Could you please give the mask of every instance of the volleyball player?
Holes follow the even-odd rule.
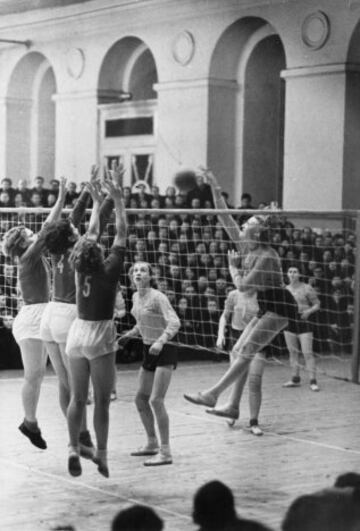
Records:
[[[133,295],[133,306],[131,312],[136,320],[136,325],[129,331],[122,336],[122,340],[135,336],[140,335],[143,358],[143,363],[139,373],[139,385],[135,400],[136,405],[147,436],[147,442],[142,448],[131,453],[132,456],[152,456],[144,462],[144,466],[155,466],[172,464],[172,457],[169,442],[169,419],[164,401],[172,376],[172,370],[177,366],[177,347],[168,343],[176,334],[180,327],[180,321],[165,294],[151,287],[152,273],[150,264],[143,262],[138,262],[133,265],[132,278],[137,290]],[[155,428],[155,418],[160,437],[160,449]]]
[[[70,386],[65,349],[68,333],[72,323],[77,315],[75,292],[75,276],[74,269],[68,264],[71,251],[79,237],[78,229],[85,212],[90,196],[89,191],[84,188],[68,218],[64,218],[46,225],[45,234],[45,245],[51,256],[53,286],[52,293],[52,300],[47,306],[42,316],[40,328],[41,337],[44,342],[52,364],[59,380],[59,400],[61,408],[66,418],[70,397]],[[93,457],[94,449],[89,432],[86,425],[86,411],[85,409],[79,438],[81,456],[89,458]],[[107,218],[113,207],[113,201],[106,198],[102,204],[100,218]],[[91,182],[96,182],[99,169],[94,165],[91,170]]]
[[[46,449],[47,445],[41,434],[36,415],[42,381],[45,373],[47,354],[40,336],[40,324],[42,315],[49,300],[50,290],[50,276],[48,264],[43,254],[45,250],[44,238],[47,224],[59,219],[64,202],[66,193],[66,179],[61,177],[58,197],[56,202],[46,219],[39,232],[35,235],[24,226],[20,225],[12,228],[4,234],[2,249],[4,254],[18,265],[18,279],[21,295],[24,303],[16,317],[13,324],[13,334],[20,348],[24,371],[24,382],[22,388],[22,400],[25,416],[19,430],[29,439],[32,444],[41,449]]]
[[[241,255],[235,251],[229,251],[229,269],[235,286],[241,291],[256,290],[259,307],[259,314],[250,321],[233,350],[238,353],[237,358],[222,378],[213,386],[202,392],[183,395],[187,400],[195,404],[211,407],[215,407],[219,397],[224,390],[237,380],[244,378],[250,364],[256,353],[262,351],[285,327],[294,323],[297,309],[295,301],[291,294],[283,285],[283,280],[280,259],[277,253],[269,244],[268,230],[263,219],[255,216],[249,219],[241,230],[231,215],[220,215],[219,219],[240,250],[244,242],[247,247],[247,252],[242,265],[242,269],[237,268]],[[227,208],[221,197],[221,190],[214,175],[210,172],[205,172],[212,189],[216,207]]]
[[[79,239],[71,253],[70,260],[76,270],[76,300],[78,315],[70,329],[66,346],[66,352],[68,356],[71,382],[71,398],[67,414],[70,439],[68,469],[71,475],[79,476],[82,472],[79,454],[79,434],[82,419],[86,405],[90,377],[94,391],[94,425],[97,447],[93,461],[98,465],[98,470],[104,477],[109,477],[107,458],[107,445],[109,426],[109,413],[110,395],[113,388],[115,373],[115,354],[117,349],[116,330],[113,318],[117,284],[123,268],[127,226],[122,192],[118,184],[108,179],[103,183],[115,204],[115,217],[116,233],[108,257],[104,260],[104,250],[97,242],[99,234],[99,217],[101,194],[96,185],[88,184],[93,200],[93,208],[87,233]]]
[[[300,386],[300,376],[299,353],[302,352],[305,360],[305,365],[310,377],[310,389],[315,392],[319,391],[319,387],[316,378],[316,363],[313,351],[313,326],[309,319],[312,314],[320,309],[320,301],[313,287],[308,284],[301,281],[299,269],[295,265],[288,268],[287,274],[289,281],[287,288],[291,293],[295,299],[298,305],[298,319],[295,324],[295,329],[293,332],[289,331],[284,331],[285,340],[290,356],[290,362],[292,370],[292,377],[290,381],[284,383],[283,387],[290,388]]]
[[[257,423],[261,405],[262,393],[262,378],[265,366],[265,355],[257,352],[249,366],[249,371],[244,371],[243,377],[238,379],[233,385],[231,394],[228,401],[224,406],[206,410],[210,414],[226,417],[231,419],[231,427],[239,416],[239,407],[242,394],[247,378],[249,379],[250,432],[259,437],[263,432]],[[233,363],[236,358],[236,354],[239,350],[239,344],[235,352],[233,348],[241,336],[246,326],[257,314],[259,309],[256,298],[256,293],[251,291],[245,292],[234,289],[228,295],[225,302],[224,309],[219,321],[217,347],[221,349],[224,348],[226,342],[225,335],[225,330],[228,322],[231,320],[231,325],[229,328],[229,338],[230,362]],[[246,340],[244,335],[242,341]]]

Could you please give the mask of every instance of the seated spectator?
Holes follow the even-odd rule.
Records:
[[[15,193],[15,189],[13,188],[11,179],[9,178],[4,178],[1,180],[0,195],[2,192],[6,192],[9,196],[9,199],[11,203],[13,202]]]
[[[19,179],[17,189],[14,191],[21,194],[23,203],[28,206],[30,202],[31,191],[28,187],[27,182],[25,179]]]
[[[47,202],[46,207],[51,208],[56,203],[57,197],[57,193],[53,192],[54,191],[49,191],[47,198]]]
[[[33,196],[33,192],[39,194],[40,198],[40,205],[37,206],[46,206],[47,204],[47,199],[48,191],[44,186],[44,178],[41,176],[37,176],[34,181],[34,186],[32,190],[32,194],[31,197]],[[33,204],[34,207],[34,203],[31,199],[31,201]]]
[[[209,201],[212,206],[214,205],[212,196],[211,187],[206,183],[202,174],[196,174],[196,187],[188,192],[186,198],[186,203],[189,208],[204,208],[206,201]],[[196,204],[200,205],[198,207],[192,206],[193,199],[197,199],[200,201]]]
[[[176,337],[178,342],[190,345],[196,345],[196,340],[197,328],[198,324],[193,320],[193,314],[189,306],[189,300],[185,297],[180,297],[177,308],[177,313],[181,323],[179,331]]]
[[[134,505],[134,506],[121,510],[113,519],[111,527],[111,531],[161,531],[163,528],[163,521],[152,508],[140,505]]]
[[[72,208],[74,205],[76,200],[79,196],[79,194],[77,191],[77,185],[74,181],[70,181],[67,186],[67,191],[65,199],[65,207],[68,208]]]
[[[158,186],[154,185],[151,187],[151,191],[152,199],[156,199],[159,203],[159,207],[156,207],[157,208],[162,208],[164,205],[164,197],[160,194],[160,190]],[[154,208],[156,208],[155,207],[151,207]]]
[[[14,198],[14,207],[16,208],[20,208],[27,207],[28,205],[28,203],[23,200],[23,196],[20,192],[16,192]]]
[[[0,192],[0,207],[2,208],[6,208],[13,207],[14,205],[13,200],[12,202],[10,194],[8,191],[4,191],[4,190]]]
[[[35,208],[40,208],[47,205],[45,204],[42,203],[42,196],[39,192],[35,191],[34,190],[31,194],[29,206]]]
[[[53,193],[57,197],[59,192],[60,182],[58,179],[51,179],[49,185],[49,192]]]
[[[198,531],[256,531],[265,531],[269,529],[258,522],[239,518],[236,513],[234,499],[232,491],[226,485],[219,481],[215,480],[207,483],[200,487],[195,494],[193,502],[193,522],[201,526]]]
[[[334,487],[298,497],[290,506],[283,521],[282,526],[282,531],[348,531],[360,529],[360,493],[359,489],[349,488],[338,488]]]
[[[244,210],[250,210],[255,208],[252,204],[252,197],[250,194],[246,192],[242,194],[241,198],[241,202],[237,209]],[[238,216],[238,222],[240,226],[244,224],[246,220],[250,218],[252,216],[250,214]]]

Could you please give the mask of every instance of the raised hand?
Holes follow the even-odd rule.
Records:
[[[87,183],[86,182],[86,187],[89,192],[90,193],[93,200],[95,202],[101,203],[103,198],[100,183],[96,180],[95,180]]]
[[[63,176],[61,176],[59,180],[59,197],[64,200],[67,192],[66,186],[67,182],[67,179]]]
[[[122,190],[120,186],[117,182],[115,182],[107,175],[103,181],[103,186],[109,195],[115,200],[121,200],[123,199],[123,195]]]
[[[118,165],[114,159],[112,162],[111,168],[111,172],[112,180],[120,187],[122,187],[123,183],[123,177],[125,172],[125,168],[124,167],[121,163],[119,164]]]
[[[91,166],[90,175],[90,183],[93,183],[98,181],[99,167],[100,166],[94,165]]]
[[[241,254],[234,250],[229,250],[228,253],[228,261],[229,267],[235,267],[235,268],[239,267],[239,266],[241,259]]]
[[[207,183],[208,184],[213,187],[219,187],[219,183],[218,183],[217,179],[213,173],[210,169],[199,166],[199,168],[203,175],[204,179]]]

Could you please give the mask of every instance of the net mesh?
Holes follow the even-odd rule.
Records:
[[[227,252],[235,247],[221,224],[217,210],[154,210],[128,210],[128,237],[124,273],[120,281],[120,288],[125,304],[126,313],[120,312],[116,318],[119,334],[132,327],[133,321],[130,312],[132,294],[134,290],[129,273],[130,266],[137,261],[146,261],[151,264],[156,287],[167,295],[181,321],[181,327],[174,340],[186,349],[211,352],[214,356],[227,353],[234,342],[233,325],[236,319],[246,323],[254,310],[248,300],[234,307],[229,305],[234,287],[229,273]],[[320,309],[311,316],[313,335],[313,350],[319,361],[318,370],[328,375],[343,378],[350,378],[350,358],[353,342],[354,314],[355,250],[355,216],[348,213],[327,213],[313,212],[303,213],[283,212],[274,218],[270,230],[271,244],[279,254],[286,283],[288,267],[294,266],[298,268],[304,282],[312,286],[320,300]],[[0,273],[0,310],[3,329],[11,330],[11,323],[21,305],[21,300],[17,285],[17,267],[1,254]],[[11,227],[18,224],[24,224],[34,232],[39,231],[48,211],[32,209],[0,209],[0,227],[1,237]],[[282,332],[271,344],[268,355],[268,362],[288,364],[288,350]],[[111,220],[101,237],[101,242],[107,250],[111,245],[114,232],[113,220]],[[219,321],[225,307],[232,310],[235,315],[228,314],[223,331],[223,341],[219,336]],[[230,211],[240,226],[251,213],[240,211]],[[82,234],[86,231],[89,213],[88,211],[81,226]]]

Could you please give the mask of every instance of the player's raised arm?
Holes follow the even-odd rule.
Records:
[[[98,182],[90,182],[86,185],[91,195],[93,202],[93,206],[89,223],[89,227],[87,233],[87,238],[95,241],[99,238],[100,228],[99,217],[100,209],[103,197],[102,196],[100,185]]]
[[[127,228],[127,222],[125,209],[122,190],[118,183],[113,180],[106,178],[103,184],[107,191],[109,195],[113,198],[115,206],[115,220],[116,232],[115,237],[113,242],[113,246],[118,246],[125,247],[126,242]]]
[[[218,217],[220,222],[230,238],[236,246],[239,251],[243,252],[242,245],[241,246],[242,235],[241,231],[237,223],[234,219],[232,215],[228,214],[219,214]],[[215,209],[228,209],[226,202],[224,198],[221,193],[222,189],[217,180],[217,179],[211,170],[203,168],[201,168],[206,182],[210,185],[212,193],[214,204]]]
[[[60,217],[62,210],[64,206],[66,194],[66,183],[67,181],[65,177],[61,177],[60,180],[59,191],[58,195],[57,200],[48,215],[43,225],[57,221]]]
[[[70,220],[75,227],[78,227],[85,213],[91,195],[86,185],[81,192],[77,200],[69,217]],[[90,183],[94,183],[98,180],[99,167],[93,164],[90,171]]]

